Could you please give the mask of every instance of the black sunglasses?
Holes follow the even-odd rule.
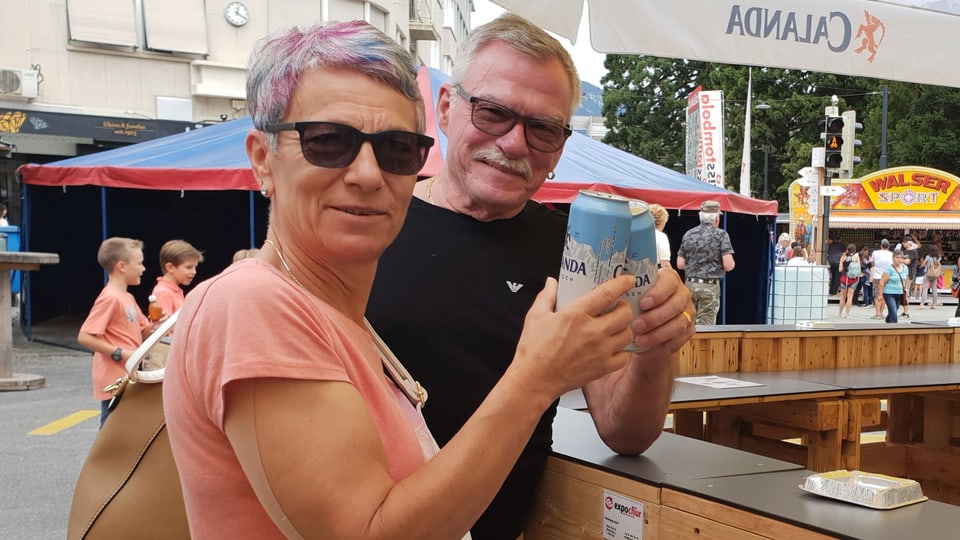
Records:
[[[571,136],[572,130],[567,126],[541,119],[523,116],[504,106],[492,101],[473,96],[467,92],[459,85],[452,86],[459,95],[472,105],[471,120],[474,126],[479,130],[490,135],[501,136],[509,132],[519,121],[524,127],[525,140],[530,147],[539,151],[551,153],[560,149],[567,138]]]
[[[307,121],[301,122],[267,124],[262,130],[273,133],[291,130],[299,132],[301,151],[306,161],[314,166],[326,168],[344,168],[351,164],[356,158],[363,143],[369,141],[372,145],[377,162],[381,170],[390,174],[405,175],[417,174],[425,163],[429,149],[434,145],[434,139],[428,136],[406,131],[392,130],[367,134],[347,125],[331,122]]]

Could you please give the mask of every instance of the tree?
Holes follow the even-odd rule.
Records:
[[[863,161],[853,170],[855,177],[877,170],[881,151],[881,89],[883,84],[889,84],[888,139],[888,166],[916,164],[933,167],[956,173],[960,171],[956,156],[960,154],[960,89],[904,83],[888,83],[874,79],[778,68],[753,68],[753,99],[766,101],[772,108],[752,112],[752,159],[751,184],[754,196],[761,195],[763,174],[763,145],[769,145],[769,192],[786,211],[789,184],[798,177],[797,170],[810,164],[811,148],[823,145],[820,135],[824,128],[824,110],[833,95],[839,96],[839,111],[855,109],[864,128],[860,137],[864,144],[858,152]],[[722,90],[724,94],[725,174],[734,186],[738,186],[747,88],[747,67],[743,66],[634,55],[607,55],[605,63],[608,73],[603,79],[605,124],[610,130],[604,139],[607,143],[669,168],[684,161],[686,96],[699,85],[708,90]]]

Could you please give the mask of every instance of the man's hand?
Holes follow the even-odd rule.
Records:
[[[637,346],[659,354],[671,354],[675,352],[695,334],[696,311],[692,303],[690,293],[674,269],[664,268],[659,270],[657,281],[640,299],[639,304],[642,313],[633,320],[632,326],[635,336],[633,341]]]

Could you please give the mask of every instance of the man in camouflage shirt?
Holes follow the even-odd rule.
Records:
[[[719,308],[720,282],[725,271],[732,271],[735,265],[732,246],[728,233],[718,227],[721,213],[718,201],[707,200],[702,203],[699,214],[700,225],[688,231],[684,235],[678,252],[677,263],[678,269],[685,270],[685,282],[692,295],[691,299],[697,311],[696,325],[714,325]]]

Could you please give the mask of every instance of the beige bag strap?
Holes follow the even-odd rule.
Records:
[[[364,318],[364,323],[368,331],[372,337],[380,355],[383,366],[391,377],[415,407],[422,408],[426,401],[428,396],[426,390],[415,380],[376,332],[366,318]]]
[[[422,418],[422,409],[428,397],[425,389],[416,381],[373,328],[369,321],[364,317],[364,323],[378,350],[384,368],[417,410]],[[469,530],[460,540],[471,540],[471,534]],[[434,448],[438,450],[436,442],[432,441]]]

